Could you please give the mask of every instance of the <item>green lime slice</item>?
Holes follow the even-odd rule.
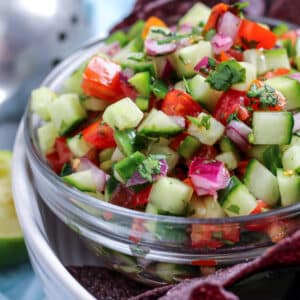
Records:
[[[11,189],[11,160],[12,156],[11,152],[7,151],[0,151],[0,267],[5,267],[14,265],[22,262],[27,259],[27,252],[22,233],[17,217],[14,205]]]

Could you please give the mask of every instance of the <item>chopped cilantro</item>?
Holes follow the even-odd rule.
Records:
[[[210,85],[213,89],[220,91],[225,91],[229,89],[233,84],[245,81],[245,74],[246,72],[244,68],[238,63],[234,60],[230,60],[221,63],[217,65],[215,70],[210,72],[206,80]]]
[[[249,92],[248,90],[247,96],[250,98],[257,98],[259,99],[259,103],[261,107],[276,106],[278,103],[279,97],[274,88],[264,83],[262,87],[258,87],[254,82],[250,87]]]
[[[188,82],[186,78],[184,77],[186,76],[183,76],[183,80],[186,91],[188,94],[191,94],[191,90]]]
[[[237,112],[233,112],[235,113],[231,113],[228,117],[227,119],[227,123],[229,123],[233,120],[235,120],[239,121],[237,114]]]
[[[169,37],[173,35],[173,33],[171,32],[166,32],[165,30],[158,28],[153,28],[152,27],[151,32],[156,34],[160,34],[165,37]]]
[[[71,163],[65,163],[63,166],[63,167],[60,174],[61,177],[69,175],[73,173],[73,169]]]
[[[240,207],[236,205],[232,204],[226,209],[236,214],[239,214],[240,210]]]
[[[173,34],[167,37],[168,38],[162,39],[157,41],[158,45],[166,44],[170,43],[174,41],[180,40],[184,38],[188,38],[191,37],[191,34],[181,34],[171,33]]]
[[[210,29],[205,35],[205,37],[204,37],[206,41],[211,41],[214,36],[215,36],[216,32],[216,30],[214,29]]]
[[[143,161],[138,167],[138,171],[142,178],[146,179],[147,181],[152,182],[153,180],[153,175],[159,175],[161,171],[160,159],[164,159],[165,157],[162,155],[151,155]]]
[[[208,64],[209,68],[214,69],[215,69],[217,64],[215,59],[214,59],[210,57],[208,57]]]
[[[200,128],[205,128],[206,130],[210,129],[211,124],[210,119],[211,121],[211,116],[209,115],[205,115],[200,119],[201,118],[189,117],[187,118],[195,125]]]

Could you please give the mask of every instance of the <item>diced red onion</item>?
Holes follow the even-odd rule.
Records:
[[[245,123],[233,120],[227,125],[226,132],[226,134],[230,140],[231,139],[242,151],[247,151],[249,147],[248,136],[252,131],[252,129],[245,124]]]
[[[297,37],[300,37],[300,29],[296,29],[296,33]]]
[[[172,53],[173,52],[177,49],[177,45],[175,43],[169,42],[171,43],[162,44],[158,44],[158,41],[152,39],[148,39],[146,40],[145,41],[145,45],[146,53],[151,56],[163,55]]]
[[[224,164],[224,163],[217,161],[213,161],[205,160],[201,158],[195,158],[191,163],[189,169],[189,174],[188,174],[192,181],[196,191],[197,195],[201,196],[204,195],[209,195],[216,196],[218,190],[223,189],[227,186],[230,180],[230,175]]]
[[[209,66],[209,58],[210,57],[206,56],[204,57],[198,62],[194,68],[194,70],[198,72],[201,71],[202,68],[208,68]]]
[[[120,72],[120,80],[125,81],[123,82],[128,82],[129,79],[134,75],[134,71],[132,69],[126,68]]]
[[[213,51],[216,54],[220,54],[221,52],[229,50],[232,46],[233,45],[233,41],[231,37],[226,35],[220,34],[216,34],[211,40]]]
[[[184,23],[186,24],[182,24],[179,29],[179,32],[182,34],[187,34],[192,33],[193,28],[190,24]]]
[[[164,79],[165,78],[169,78],[169,76],[174,70],[173,66],[172,65],[168,59],[166,59],[165,62],[164,68],[163,66],[160,76],[160,77]]]
[[[184,128],[185,128],[186,123],[185,122],[185,118],[180,116],[169,116],[179,127]]]
[[[299,130],[300,130],[300,113],[298,113],[294,115],[294,123],[293,132],[295,132]]]
[[[296,73],[289,74],[288,76],[293,79],[294,79],[300,82],[300,73],[298,72],[294,72]]]
[[[144,184],[148,182],[147,179],[143,178],[140,174],[139,172],[135,172],[131,178],[130,178],[126,184],[127,187],[139,185]],[[163,159],[159,161],[160,163],[160,174],[152,176],[152,180],[155,181],[160,177],[162,176],[166,176],[166,175],[168,171],[168,165],[165,159]]]
[[[226,36],[231,38],[232,41],[235,41],[240,25],[241,21],[241,19],[235,15],[230,12],[227,12],[222,15],[218,24],[218,31],[217,29],[218,34]]]
[[[108,179],[109,178],[107,174],[95,165],[89,160],[88,159],[83,157],[84,158],[80,158],[80,162],[76,171],[80,171],[91,170],[93,175],[94,182],[96,186],[97,191],[101,192],[104,191],[105,185],[105,184]]]

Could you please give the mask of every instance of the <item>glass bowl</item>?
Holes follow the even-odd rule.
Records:
[[[153,285],[158,285],[176,281],[183,278],[204,275],[213,272],[219,268],[253,259],[259,255],[268,247],[300,228],[300,203],[288,207],[277,209],[257,215],[211,219],[203,219],[155,215],[123,208],[92,197],[66,185],[49,167],[42,156],[37,141],[36,129],[40,126],[41,122],[39,118],[31,113],[28,107],[24,117],[24,134],[27,157],[32,171],[34,183],[38,192],[44,201],[59,218],[82,237],[86,243],[106,264],[110,268],[118,270],[137,280]],[[51,72],[42,84],[58,92],[62,83],[81,63],[98,51],[103,41],[98,40],[88,44],[67,59]],[[191,244],[191,234],[193,230],[193,240],[199,242]],[[213,244],[208,242],[214,240]]]

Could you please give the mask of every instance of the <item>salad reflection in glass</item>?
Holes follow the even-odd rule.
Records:
[[[38,132],[40,149],[51,167],[67,184],[107,202],[124,207],[154,214],[204,218],[234,217],[260,213],[282,206],[292,205],[300,200],[300,139],[299,135],[300,123],[300,74],[296,70],[300,65],[297,33],[281,25],[271,31],[267,25],[256,23],[245,18],[242,13],[245,3],[230,5],[221,3],[210,9],[202,4],[197,4],[181,18],[176,26],[168,27],[163,20],[154,17],[136,22],[127,32],[117,31],[107,38],[100,51],[83,64],[65,82],[62,91],[59,95],[45,87],[32,91],[31,110],[44,121]],[[222,226],[201,232],[201,226],[196,225],[191,228],[190,238],[193,246],[219,248],[225,243],[235,243],[239,241],[239,229],[233,230]]]

